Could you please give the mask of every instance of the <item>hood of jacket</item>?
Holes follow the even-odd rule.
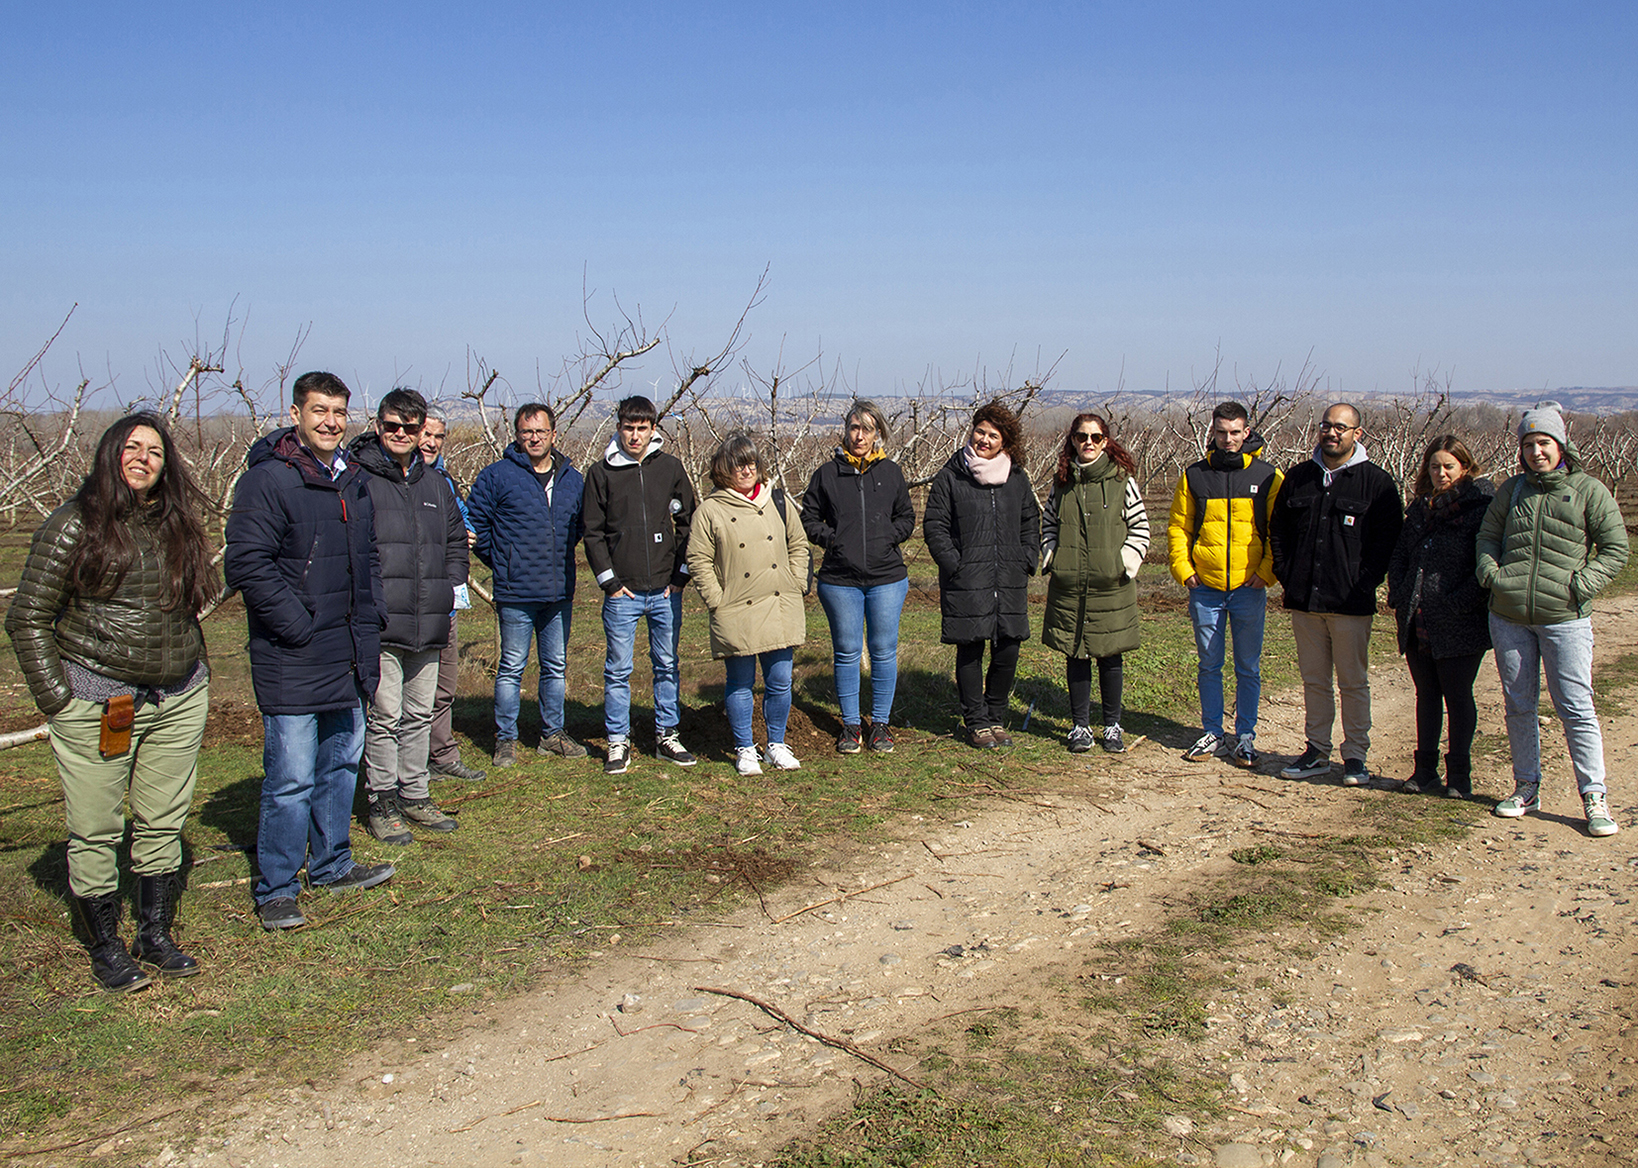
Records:
[[[605,451],[604,460],[612,467],[631,467],[647,461],[663,449],[664,439],[657,429],[652,436],[641,458],[633,458],[624,451],[617,434],[612,437]]]
[[[1329,487],[1335,474],[1343,470],[1368,462],[1369,455],[1363,442],[1356,442],[1352,452],[1347,461],[1335,469],[1330,468],[1325,462],[1320,448],[1316,446],[1311,459],[1321,469],[1323,485]]]
[[[1240,450],[1236,452],[1225,452],[1213,446],[1207,452],[1205,460],[1210,469],[1221,471],[1233,471],[1248,468],[1253,460],[1262,457],[1267,442],[1259,432],[1254,430],[1247,435]]]

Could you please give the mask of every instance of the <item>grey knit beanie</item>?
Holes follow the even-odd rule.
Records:
[[[1563,451],[1569,449],[1567,429],[1562,412],[1563,406],[1555,400],[1539,401],[1536,406],[1524,412],[1517,432],[1520,441],[1534,433],[1544,434],[1554,439]]]

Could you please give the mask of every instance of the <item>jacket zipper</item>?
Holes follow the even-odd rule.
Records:
[[[645,587],[652,582],[653,573],[652,564],[652,548],[654,541],[652,537],[655,533],[651,528],[647,509],[646,480],[644,475],[643,462],[639,460],[637,467],[639,474],[639,490],[644,528],[645,564],[646,571],[645,580]]]
[[[861,574],[867,580],[869,579],[868,556],[868,517],[863,470],[858,474],[860,507],[861,513],[861,555],[858,562]]]

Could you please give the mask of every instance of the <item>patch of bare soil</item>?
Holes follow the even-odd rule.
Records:
[[[492,1005],[480,1026],[438,1050],[391,1042],[321,1083],[242,1103],[202,1140],[162,1152],[157,1162],[216,1166],[667,1165],[697,1156],[719,1165],[752,1165],[850,1103],[857,1087],[918,1070],[893,1044],[959,1012],[1018,1003],[1050,978],[1097,976],[1100,945],[1163,922],[1178,892],[1231,870],[1230,852],[1291,834],[1350,835],[1356,801],[1414,797],[1275,777],[1281,757],[1248,775],[1219,762],[1193,766],[1151,741],[1121,758],[1063,756],[1071,793],[1019,794],[959,820],[906,819],[888,844],[825,856],[739,914],[631,950],[613,948],[526,996]],[[1169,1055],[1220,1080],[1227,1119],[1183,1115],[1168,1120],[1178,1163],[1336,1168],[1353,1164],[1630,1165],[1635,1158],[1634,967],[1638,717],[1610,717],[1605,737],[1614,805],[1627,830],[1605,841],[1586,837],[1556,722],[1543,727],[1549,766],[1544,813],[1521,820],[1484,819],[1464,841],[1395,855],[1388,884],[1352,901],[1363,922],[1331,943],[1270,934],[1236,954],[1234,987],[1212,1001],[1206,1039],[1168,1043]],[[1376,769],[1408,775],[1413,741],[1411,688],[1401,666],[1374,671]],[[1300,695],[1269,700],[1260,746],[1293,754],[1302,746]],[[1607,604],[1597,621],[1601,658],[1638,646],[1638,599]],[[1512,788],[1504,750],[1479,769],[1477,816]],[[1501,734],[1500,698],[1491,667],[1482,673],[1482,733]],[[747,857],[691,857],[732,868]]]

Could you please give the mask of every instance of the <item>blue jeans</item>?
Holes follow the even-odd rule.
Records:
[[[728,718],[737,749],[754,746],[752,723],[754,707],[753,688],[757,664],[760,659],[765,683],[763,711],[769,742],[784,742],[792,695],[792,668],[794,648],[786,648],[758,654],[726,658],[726,703]]]
[[[257,905],[282,897],[294,898],[299,890],[297,874],[305,862],[313,885],[328,884],[346,875],[353,867],[349,831],[365,727],[363,703],[351,709],[304,715],[264,715],[264,772],[257,843],[258,877],[252,892]]]
[[[1245,585],[1229,591],[1198,587],[1189,589],[1189,610],[1194,629],[1198,660],[1198,687],[1204,731],[1221,736],[1224,732],[1225,703],[1222,671],[1225,659],[1225,637],[1232,631],[1236,692],[1235,733],[1242,737],[1255,734],[1260,698],[1260,654],[1263,646],[1267,590]]]
[[[522,679],[532,641],[536,642],[539,666],[538,700],[543,739],[564,730],[566,656],[572,617],[572,600],[543,603],[499,605],[500,659],[497,669],[494,696],[497,741],[517,741]]]
[[[647,617],[649,651],[652,669],[655,721],[657,738],[674,731],[680,722],[678,654],[681,620],[682,596],[679,591],[668,597],[664,588],[623,596],[605,596],[602,613],[607,645],[604,674],[605,728],[609,742],[627,742],[630,731],[631,686],[637,630],[641,618]]]
[[[888,726],[896,687],[899,622],[910,584],[907,578],[898,582],[863,588],[819,582],[817,592],[832,632],[834,681],[843,724],[850,726],[860,725],[861,659],[867,632],[872,686],[872,723]]]
[[[1489,625],[1505,701],[1505,717],[1516,785],[1540,785],[1539,691],[1543,671],[1553,705],[1561,722],[1580,794],[1605,793],[1605,770],[1601,732],[1593,700],[1592,667],[1594,638],[1590,618],[1548,625],[1517,624],[1491,613]]]

